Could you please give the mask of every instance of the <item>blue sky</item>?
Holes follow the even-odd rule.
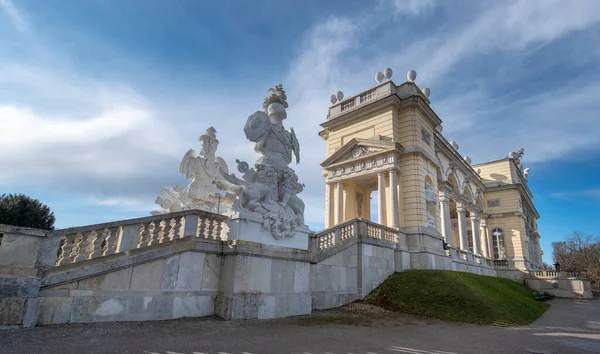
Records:
[[[470,156],[474,163],[502,158],[521,147],[525,148],[524,164],[531,169],[529,186],[541,216],[539,224],[546,261],[552,261],[550,244],[575,230],[598,236],[600,203],[600,3],[594,0],[450,1],[238,1],[66,0],[60,1],[0,0],[0,167],[0,192],[24,193],[41,200],[55,210],[58,228],[147,215],[161,186],[187,182],[178,172],[179,161],[188,148],[199,148],[198,138],[208,126],[215,126],[220,143],[218,154],[231,164],[238,158],[253,160],[254,154],[241,129],[248,115],[260,107],[269,87],[282,82],[291,102],[286,126],[295,128],[302,146],[302,164],[295,168],[308,188],[303,192],[309,225],[317,230],[323,227],[324,182],[318,165],[325,157],[324,143],[317,135],[332,93],[340,89],[349,96],[374,85],[374,73],[391,66],[399,83],[407,70],[416,69],[418,86],[431,88],[432,107],[443,120],[445,137],[458,141],[461,154]]]

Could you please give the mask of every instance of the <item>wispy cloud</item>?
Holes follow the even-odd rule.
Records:
[[[22,15],[17,9],[12,2],[12,0],[0,0],[0,8],[18,30],[23,33],[26,33],[30,31],[30,26],[29,24]]]
[[[411,15],[413,16],[432,11],[436,5],[436,0],[392,0],[392,4],[395,11],[396,15]]]
[[[568,199],[576,197],[588,197],[600,199],[600,189],[590,189],[588,190],[576,191],[564,192],[560,192],[552,193],[551,195],[556,198],[561,199]]]

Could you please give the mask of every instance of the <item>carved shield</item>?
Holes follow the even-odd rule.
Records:
[[[249,116],[246,124],[244,128],[244,131],[248,140],[255,142],[261,141],[265,137],[269,130],[271,123],[268,117],[264,111],[258,111],[253,114]]]

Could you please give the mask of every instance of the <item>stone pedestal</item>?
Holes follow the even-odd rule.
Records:
[[[275,239],[270,231],[265,229],[262,224],[263,219],[261,214],[248,212],[244,214],[231,216],[227,223],[229,230],[227,240],[245,241],[258,243],[275,246],[298,249],[304,250],[308,250],[308,243],[310,231],[307,226],[296,227],[294,236],[290,238]]]

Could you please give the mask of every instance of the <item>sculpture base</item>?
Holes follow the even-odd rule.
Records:
[[[282,247],[293,248],[297,249],[308,250],[308,243],[310,231],[306,225],[297,227],[295,230],[294,236],[289,238],[275,239],[272,235],[270,231],[265,229],[262,224],[263,219],[261,214],[249,212],[244,213],[231,216],[227,223],[229,230],[227,240],[233,240],[246,241]]]

